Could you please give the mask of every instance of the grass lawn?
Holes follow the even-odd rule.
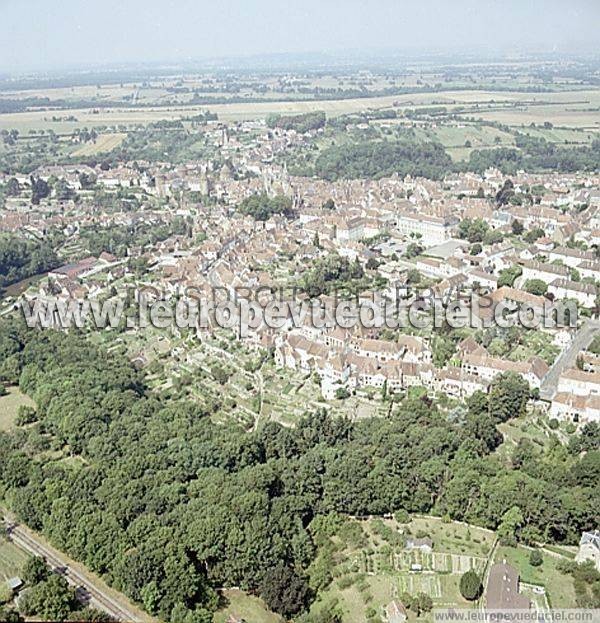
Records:
[[[574,546],[565,546],[549,544],[545,544],[545,549],[555,552],[573,560],[575,559],[577,552],[578,548]]]
[[[17,576],[21,576],[23,568],[29,557],[26,553],[15,545],[4,538],[0,536],[0,583],[3,584],[6,579]]]
[[[592,131],[585,131],[580,129],[562,128],[549,128],[538,127],[534,128],[528,128],[522,132],[533,137],[539,137],[553,143],[580,143],[585,144],[590,142],[597,137],[597,133]]]
[[[575,596],[572,578],[557,570],[557,563],[561,560],[542,552],[543,564],[538,567],[534,567],[529,564],[530,550],[521,546],[515,548],[502,546],[497,551],[495,562],[505,560],[519,570],[521,581],[530,584],[541,585],[545,587],[551,607],[575,607]]]
[[[35,406],[35,403],[29,397],[22,393],[18,387],[9,387],[7,395],[0,397],[0,430],[7,430],[13,426],[18,410],[21,405],[31,406]]]
[[[222,595],[227,603],[226,607],[218,611],[214,616],[213,623],[225,623],[231,614],[250,623],[284,623],[281,617],[269,611],[262,600],[256,597],[248,595],[242,591],[233,589],[223,591]]]
[[[376,611],[378,621],[381,608],[397,596],[398,584],[398,578],[390,575],[379,575],[375,576],[358,576],[350,587],[340,588],[335,580],[311,608],[311,613],[317,613],[326,605],[333,601],[337,602],[337,607],[342,613],[342,619],[344,623],[364,623],[368,620],[367,610],[372,609]]]

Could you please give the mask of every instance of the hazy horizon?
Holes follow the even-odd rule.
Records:
[[[0,18],[4,26],[0,47],[0,71],[15,72],[143,62],[181,62],[214,58],[247,57],[272,54],[341,53],[362,48],[376,51],[407,50],[416,53],[438,50],[461,53],[477,49],[499,54],[521,51],[576,53],[597,50],[600,22],[600,4],[594,0],[574,0],[567,6],[560,0],[460,0],[449,2],[438,0],[409,1],[381,0],[374,2],[307,0],[284,5],[273,0],[223,0],[218,4],[191,1],[130,0],[123,2],[108,0],[94,5],[67,0],[58,5],[37,0],[0,0]]]

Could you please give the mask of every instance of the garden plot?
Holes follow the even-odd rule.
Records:
[[[361,552],[354,558],[353,565],[358,571],[369,574],[396,572],[419,572],[457,575],[461,575],[469,570],[474,570],[481,574],[485,566],[486,558],[467,555],[435,552],[431,553],[426,553],[418,551],[389,551],[383,550],[375,552]]]
[[[433,574],[408,574],[399,577],[398,581],[400,594],[405,592],[414,595],[420,593],[424,593],[428,595],[433,599],[439,599],[443,596],[442,583],[439,577]]]
[[[462,574],[471,569],[481,572],[485,565],[485,558],[467,555],[434,552],[430,553],[426,553],[417,551],[411,552],[403,551],[394,554],[394,568],[399,571],[410,570],[429,571],[437,573]]]

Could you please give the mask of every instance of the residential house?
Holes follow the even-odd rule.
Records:
[[[599,572],[600,570],[600,530],[596,530],[589,532],[583,532],[580,540],[578,553],[577,554],[575,560],[579,563],[586,561],[592,561]]]
[[[428,537],[418,538],[413,537],[409,537],[406,541],[405,546],[406,549],[412,551],[417,550],[423,553],[432,553],[433,549],[433,543],[432,539]]]

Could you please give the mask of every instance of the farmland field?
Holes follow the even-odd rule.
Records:
[[[562,91],[546,93],[500,92],[482,90],[446,91],[323,101],[313,100],[289,101],[273,99],[258,102],[192,105],[177,105],[161,107],[124,108],[115,103],[114,107],[98,109],[69,109],[68,113],[77,119],[73,122],[53,122],[47,110],[38,110],[0,115],[0,129],[16,128],[22,131],[46,129],[50,128],[59,133],[70,131],[77,127],[88,127],[145,124],[164,119],[180,119],[208,110],[217,113],[221,121],[234,121],[264,118],[270,114],[293,114],[322,110],[330,117],[372,109],[389,108],[395,105],[399,110],[424,106],[445,106],[450,110],[456,106],[479,107],[462,114],[466,116],[498,121],[512,126],[549,121],[555,125],[582,128],[600,129],[598,108],[600,104],[600,90]],[[486,110],[486,105],[490,106],[491,110]]]
[[[592,108],[587,106],[573,107],[569,105],[562,106],[543,106],[516,108],[512,110],[492,111],[483,111],[478,115],[483,119],[513,126],[519,125],[528,126],[532,123],[539,124],[550,122],[555,125],[596,131],[600,129],[600,113],[597,106]]]
[[[73,152],[72,156],[90,156],[95,154],[108,152],[119,146],[126,137],[126,133],[109,133],[107,134],[102,134],[92,143],[85,144],[74,152]]]

